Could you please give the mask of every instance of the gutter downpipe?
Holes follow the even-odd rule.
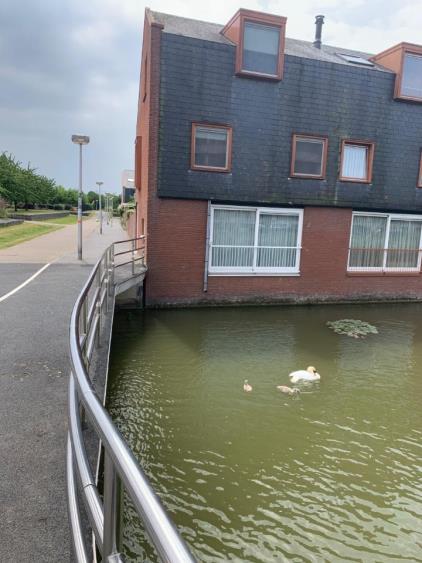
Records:
[[[208,288],[208,277],[209,255],[209,251],[210,229],[210,224],[211,206],[211,202],[212,201],[208,200],[207,205],[207,215],[206,238],[205,250],[204,271],[203,292],[207,292]]]

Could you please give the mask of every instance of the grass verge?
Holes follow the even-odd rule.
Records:
[[[34,238],[47,233],[62,228],[59,226],[34,224],[25,223],[0,229],[0,249],[8,248],[9,247]]]

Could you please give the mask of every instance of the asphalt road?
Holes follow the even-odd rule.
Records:
[[[22,264],[10,263],[12,264],[0,264],[0,298],[22,283],[32,275],[44,265],[43,263],[38,264],[34,263]]]
[[[35,562],[71,561],[67,516],[65,478],[66,399],[69,368],[68,351],[68,322],[73,304],[90,270],[90,266],[66,265],[52,265],[27,286],[0,304],[0,435],[1,453],[0,476],[1,522],[0,561]],[[5,275],[6,268],[8,277],[12,278],[10,269],[0,264],[0,281]],[[23,269],[16,266],[15,281],[21,280]]]

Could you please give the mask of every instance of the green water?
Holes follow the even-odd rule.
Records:
[[[120,314],[116,316],[111,361],[108,407],[198,560],[210,561],[330,561],[422,561],[422,305],[398,305],[242,308],[154,311]],[[126,506],[122,534],[124,552],[129,562],[154,559],[145,544],[141,527],[130,508]],[[354,317],[376,325],[380,333],[361,340],[335,334],[325,327],[326,321]],[[305,386],[298,397],[284,396],[275,385],[289,384],[288,372],[316,365],[322,381]],[[250,394],[243,391],[244,378],[254,387]]]

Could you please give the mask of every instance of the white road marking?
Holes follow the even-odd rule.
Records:
[[[47,263],[24,282],[9,292],[1,297],[0,298],[0,302],[4,301],[5,300],[10,297],[28,284],[32,281],[38,276],[47,268],[49,267],[51,263]]]

